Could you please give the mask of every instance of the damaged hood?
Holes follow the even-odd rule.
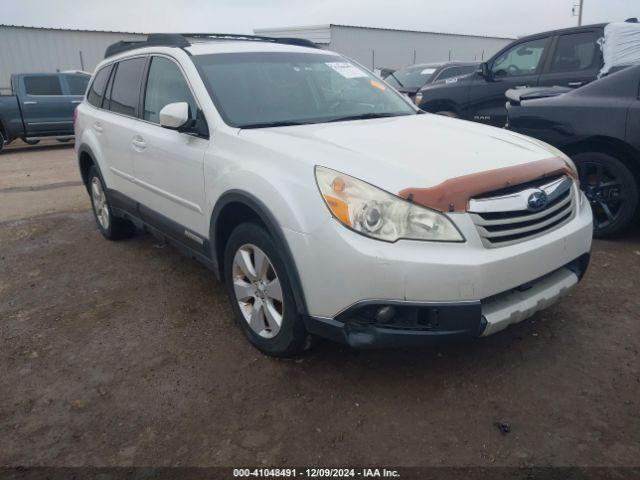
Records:
[[[408,188],[430,188],[451,179],[488,171],[521,165],[557,156],[558,152],[551,147],[536,140],[508,131],[475,123],[429,114],[261,129],[240,130],[239,134],[243,139],[312,165],[321,165],[353,176],[396,194]]]

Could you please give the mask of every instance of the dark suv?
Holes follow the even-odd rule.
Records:
[[[504,126],[506,120],[505,93],[510,88],[560,85],[576,88],[595,79],[603,64],[602,55],[598,40],[603,37],[605,24],[598,24],[541,33],[521,38],[508,45],[486,62],[482,63],[475,74],[454,78],[443,83],[439,82],[426,85],[416,94],[416,102],[423,110],[480,122],[496,126]]]

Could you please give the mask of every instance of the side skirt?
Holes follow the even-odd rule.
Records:
[[[163,215],[139,203],[127,196],[117,191],[109,189],[108,194],[114,215],[129,220],[139,228],[148,232],[161,241],[165,241],[173,246],[183,254],[201,263],[217,275],[218,269],[217,261],[211,257],[211,252],[209,240],[205,238]]]

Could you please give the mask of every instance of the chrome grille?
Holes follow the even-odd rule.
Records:
[[[563,176],[552,180],[547,179],[542,181],[513,188],[507,193],[495,192],[493,196],[486,196],[471,199],[469,203],[469,213],[478,231],[485,247],[499,247],[521,242],[540,235],[559,227],[570,220],[574,216],[575,206],[574,182],[571,178]]]

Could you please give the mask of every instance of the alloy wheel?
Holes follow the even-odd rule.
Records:
[[[236,252],[233,260],[232,275],[235,297],[244,319],[252,330],[261,337],[269,339],[275,337],[281,329],[284,312],[283,294],[280,281],[272,263],[264,251],[252,244],[244,244]]]
[[[105,194],[100,179],[94,175],[91,182],[91,193],[94,212],[101,227],[105,230],[109,230],[110,220],[110,213]]]
[[[623,179],[617,177],[615,173],[599,162],[584,162],[580,165],[579,172],[581,187],[585,194],[591,205],[594,217],[594,228],[599,229],[604,228],[616,220],[622,209],[624,198],[623,183]]]

